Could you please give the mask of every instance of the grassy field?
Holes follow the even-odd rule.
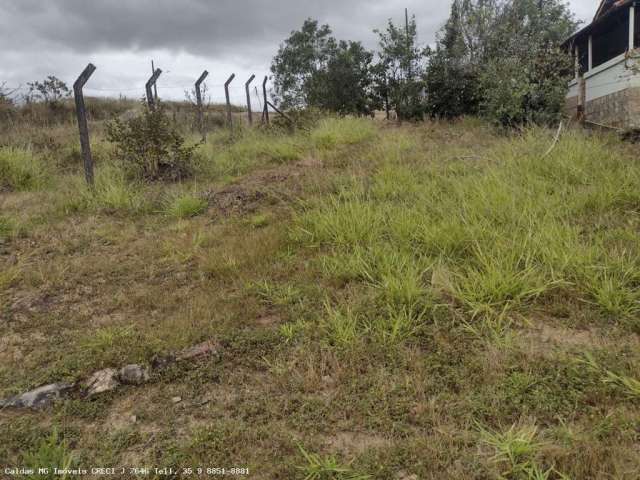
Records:
[[[82,381],[98,369],[142,362],[209,340],[218,346],[216,355],[156,371],[147,385],[126,387],[89,399],[73,396],[42,412],[0,410],[0,466],[56,465],[194,468],[248,466],[251,479],[636,479],[640,470],[640,174],[636,148],[608,136],[569,130],[546,157],[554,133],[540,128],[506,136],[474,120],[397,126],[361,119],[324,119],[309,132],[243,131],[233,136],[215,132],[198,150],[198,174],[181,184],[136,184],[111,161],[112,151],[98,123],[93,127],[97,182],[95,193],[84,187],[74,126],[9,130],[0,137],[0,398],[56,381]]]

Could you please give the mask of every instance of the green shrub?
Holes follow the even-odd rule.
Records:
[[[0,190],[25,191],[38,189],[44,182],[45,176],[44,167],[41,161],[30,150],[7,147],[2,147],[0,150]]]
[[[125,121],[115,119],[107,124],[107,139],[115,145],[115,155],[129,173],[136,178],[149,181],[166,180],[176,181],[189,176],[193,173],[193,156],[197,145],[186,146],[184,137],[179,133],[166,114],[164,106],[160,103],[154,110],[145,105],[142,114]]]

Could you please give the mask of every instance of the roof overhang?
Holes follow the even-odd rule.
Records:
[[[614,8],[612,8],[602,14],[603,15],[598,16],[605,2],[601,3],[596,14],[596,17],[592,23],[579,30],[564,41],[562,46],[572,45],[578,38],[589,34],[595,28],[605,21],[618,14],[626,7],[640,3],[638,0],[624,0]]]

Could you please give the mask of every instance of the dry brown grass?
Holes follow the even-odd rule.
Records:
[[[329,472],[333,465],[372,478],[561,478],[635,478],[639,469],[637,427],[640,423],[639,401],[580,361],[588,351],[603,369],[632,379],[639,365],[637,324],[624,313],[634,308],[625,295],[639,286],[625,277],[611,289],[595,273],[538,295],[506,297],[504,314],[485,307],[504,297],[502,274],[547,282],[551,274],[541,266],[553,258],[556,277],[571,272],[553,253],[569,253],[558,242],[533,264],[512,265],[489,255],[492,272],[465,270],[476,261],[474,250],[456,242],[455,205],[437,188],[464,188],[503,175],[515,184],[521,179],[507,161],[544,150],[551,134],[541,131],[520,139],[506,138],[473,121],[378,127],[367,120],[335,121],[319,126],[312,134],[248,133],[232,141],[219,134],[202,150],[205,167],[193,182],[181,185],[119,185],[120,209],[86,200],[77,163],[56,169],[49,185],[33,192],[0,192],[0,215],[9,219],[0,247],[0,398],[52,381],[84,379],[96,369],[141,362],[214,338],[220,346],[218,354],[192,362],[180,362],[154,375],[149,385],[124,388],[89,401],[73,397],[43,412],[0,411],[0,458],[13,465],[38,448],[42,437],[57,428],[78,465],[149,466],[249,466],[253,478],[302,478],[312,468],[325,469],[326,478],[346,478]],[[621,196],[592,184],[577,188],[565,201],[581,206],[574,218],[594,255],[603,254],[605,241],[637,256],[638,204],[634,191],[637,171],[630,153],[615,140],[571,134],[550,164],[532,164],[525,177],[560,190],[582,173],[565,160],[582,142],[588,145],[572,161],[579,162],[589,149],[609,149],[606,165],[595,175],[611,175],[628,162],[630,178]],[[501,202],[502,184],[494,182],[483,212],[505,236],[521,234],[509,224],[516,214]],[[183,193],[205,199],[208,208],[184,219],[166,214],[166,199]],[[34,149],[36,155],[62,157],[71,146],[70,139]],[[542,227],[551,225],[550,216],[537,216],[538,189],[525,206]],[[451,216],[436,222],[432,216],[442,204],[450,205]],[[488,231],[477,229],[479,243],[496,248]],[[534,268],[539,277],[518,275],[519,269]],[[461,274],[478,281],[459,288]],[[107,146],[98,173],[109,166]],[[54,130],[51,135],[62,140],[69,132]],[[566,256],[572,267],[584,259]],[[134,194],[139,200],[134,209],[128,199]],[[621,309],[615,317],[604,306]],[[422,223],[433,230],[417,230]]]

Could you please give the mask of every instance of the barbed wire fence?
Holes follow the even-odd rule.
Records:
[[[80,144],[86,182],[92,187],[94,183],[94,166],[89,135],[89,128],[84,93],[94,94],[117,93],[123,99],[123,93],[138,92],[144,99],[150,109],[155,111],[160,98],[158,92],[176,90],[184,92],[185,100],[194,103],[190,93],[194,91],[196,123],[204,141],[206,137],[204,122],[204,110],[206,105],[224,104],[226,108],[226,127],[233,130],[233,107],[243,106],[246,110],[248,126],[253,126],[253,114],[251,98],[251,84],[255,78],[254,73],[242,84],[232,84],[237,76],[232,73],[224,84],[206,84],[205,80],[209,74],[206,70],[190,84],[185,83],[164,85],[160,82],[164,72],[152,62],[152,74],[144,85],[121,88],[102,88],[86,86],[97,68],[90,62],[73,84],[73,92]],[[262,85],[262,97],[255,86],[254,95],[258,104],[262,106],[261,124],[269,124],[269,109],[278,110],[268,99],[267,88],[268,76],[265,76]],[[12,87],[2,83],[0,95],[19,95],[22,91],[24,97],[34,91],[31,85],[19,85]],[[224,97],[213,94],[210,92],[223,90],[224,88]]]
[[[255,78],[254,73],[245,81],[233,83],[237,76],[232,73],[225,83],[206,83],[205,79],[210,73],[205,70],[198,78],[194,78],[192,83],[185,82],[164,84],[163,81],[169,72],[165,73],[152,62],[152,74],[144,84],[124,88],[94,87],[87,84],[97,68],[90,62],[73,84],[73,95],[86,181],[92,188],[94,183],[94,164],[91,152],[85,97],[85,92],[99,96],[108,96],[102,94],[117,93],[120,99],[129,99],[125,94],[130,93],[134,96],[136,91],[144,99],[150,110],[156,110],[162,91],[184,91],[184,100],[194,105],[195,122],[204,140],[206,136],[204,121],[204,110],[210,105],[224,105],[226,112],[226,127],[233,129],[234,113],[246,112],[248,126],[254,125],[251,94],[251,84]],[[270,110],[275,111],[287,118],[285,113],[279,111],[268,98],[267,89],[268,76],[265,76],[262,85],[262,96],[255,85],[253,93],[256,103],[262,107],[261,123],[269,125],[270,121]],[[12,87],[2,83],[0,94],[14,96],[22,93],[24,99],[34,91],[31,85],[19,85]],[[169,75],[169,81],[173,80]]]

